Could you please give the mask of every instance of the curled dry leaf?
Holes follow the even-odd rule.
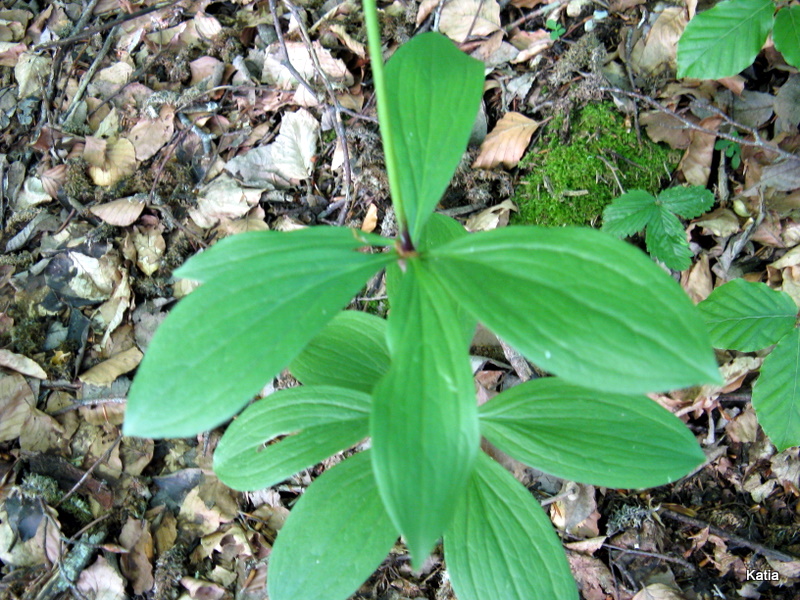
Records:
[[[469,36],[478,37],[487,36],[500,30],[500,6],[496,0],[450,0],[442,10],[439,25],[440,31],[458,43],[464,42]]]
[[[0,379],[0,420],[0,443],[18,438],[25,424],[36,405],[36,400],[30,387],[21,375],[14,374]]]
[[[683,173],[688,183],[692,185],[705,187],[710,174],[716,136],[697,131],[691,131],[689,135],[690,143],[680,162],[679,168]],[[720,117],[711,117],[701,121],[700,126],[712,130],[717,130],[722,121]]]
[[[24,375],[41,379],[47,379],[47,374],[38,363],[27,357],[10,351],[6,349],[0,349],[0,366],[6,367]]]
[[[482,231],[486,231],[506,226],[508,223],[511,211],[518,211],[517,206],[510,200],[506,200],[495,206],[486,209],[470,217],[465,224],[465,228],[471,232]]]
[[[136,165],[136,155],[134,146],[127,138],[121,138],[105,140],[92,136],[87,136],[83,157],[90,165],[88,171],[91,178],[96,185],[106,187],[111,186],[134,172]]]
[[[98,556],[94,564],[90,567],[82,571],[76,585],[78,591],[88,600],[123,600],[128,597],[125,592],[125,581],[116,569],[102,556]]]
[[[476,168],[492,168],[501,164],[508,169],[517,165],[524,153],[534,132],[539,128],[539,123],[517,112],[510,112],[505,114],[488,135],[481,145],[480,153],[472,166]]]
[[[201,11],[194,16],[194,22],[196,31],[199,36],[210,40],[220,33],[222,31],[222,27],[219,21],[215,17],[207,15]]]
[[[674,588],[668,586],[660,583],[655,583],[648,586],[638,592],[631,600],[686,600],[685,596]]]
[[[248,213],[252,207],[258,203],[261,195],[261,189],[252,189],[243,187],[227,174],[222,174],[201,189],[198,195],[197,207],[189,211],[190,217],[200,228],[211,228],[223,219],[236,219]]]
[[[133,243],[137,253],[137,265],[146,276],[152,276],[160,267],[162,258],[166,249],[166,244],[162,234],[162,227],[154,228],[135,228],[133,235]]]
[[[98,364],[88,370],[78,377],[80,380],[86,383],[101,386],[105,386],[109,385],[119,376],[132,370],[137,367],[143,356],[143,353],[134,347],[117,354],[109,359]]]
[[[669,7],[664,9],[656,20],[646,38],[641,38],[634,46],[631,52],[630,65],[635,72],[647,76],[656,76],[676,67],[676,60],[677,44],[686,26],[687,20],[683,7]]]
[[[373,232],[377,225],[377,207],[374,203],[370,203],[368,207],[366,215],[361,226],[361,230],[365,232],[369,233]]]
[[[146,202],[143,199],[135,197],[129,197],[120,199],[92,207],[90,211],[108,224],[120,227],[126,227],[131,225],[138,219],[142,212]]]
[[[66,180],[66,164],[60,164],[48,169],[41,174],[41,181],[42,187],[46,193],[50,195],[53,199],[57,198],[58,192],[61,188]]]
[[[296,89],[299,84],[292,74],[283,64],[281,58],[282,50],[279,44],[275,43],[268,48],[264,62],[261,77],[262,82],[276,85],[282,89]],[[353,84],[353,77],[347,69],[344,62],[333,57],[330,52],[315,41],[312,47],[318,59],[321,69],[333,85],[348,87]],[[303,42],[287,42],[285,45],[288,59],[300,75],[307,81],[316,81],[318,77],[315,65],[307,47]]]
[[[144,161],[155,155],[171,138],[174,132],[174,106],[166,104],[161,107],[159,117],[154,120],[146,118],[141,119],[132,127],[128,138],[134,146],[137,160]]]

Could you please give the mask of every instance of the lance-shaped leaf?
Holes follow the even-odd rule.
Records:
[[[293,376],[306,385],[331,385],[363,391],[369,393],[381,377],[388,371],[390,359],[386,339],[386,321],[376,316],[356,311],[345,311],[340,313],[310,342],[289,366]]]
[[[759,423],[779,451],[800,444],[800,368],[800,329],[794,329],[780,341],[764,360],[759,377],[753,388],[752,401]]]
[[[388,138],[384,137],[387,160],[395,162],[398,175],[396,185],[391,191],[400,222],[408,226],[412,240],[416,243],[419,239],[422,227],[441,198],[466,148],[482,95],[484,76],[484,64],[459,51],[452,42],[438,33],[427,33],[417,36],[399,48],[388,62],[385,71],[389,118],[388,124],[382,122],[380,127],[390,129]]]
[[[775,6],[772,0],[725,0],[709,10],[697,14],[687,26],[679,42],[677,51],[678,77],[689,77],[705,79],[714,79],[736,75],[753,63],[773,25],[773,13]]]
[[[598,231],[575,228],[510,227],[461,238],[429,252],[426,266],[452,297],[478,320],[543,369],[577,385],[627,394],[672,389],[720,379],[706,329],[694,306],[677,284],[637,249]]]
[[[350,389],[318,385],[282,390],[252,404],[227,428],[214,454],[214,470],[221,481],[233,489],[242,490],[257,490],[272,486],[342,450],[354,445],[368,435],[368,425],[371,397],[365,393]],[[275,443],[269,444],[282,435],[288,436]]]
[[[613,488],[645,488],[670,483],[685,475],[704,461],[705,457],[690,431],[678,418],[645,396],[632,396],[595,391],[573,385],[555,377],[532,380],[504,391],[480,408],[482,434],[499,449],[525,464],[564,479]]]
[[[270,600],[346,600],[377,568],[395,543],[398,535],[382,504],[375,482],[370,463],[370,450],[351,457],[324,473],[310,486],[294,508],[278,536],[270,556],[268,579],[268,592]]]
[[[698,308],[708,327],[713,345],[718,348],[749,352],[762,349],[776,343],[794,328],[797,312],[797,307],[791,297],[784,292],[773,290],[763,283],[735,279],[715,289],[705,300],[698,304]]]
[[[454,590],[460,600],[525,600],[538,599],[577,600],[578,593],[560,542],[553,529],[549,519],[537,501],[514,477],[485,454],[480,453],[466,494],[456,506],[453,521],[444,539],[445,558]]]
[[[406,263],[407,271],[400,280],[389,318],[389,344],[393,362],[388,373],[375,389],[370,426],[373,446],[373,465],[380,492],[392,520],[405,538],[415,565],[419,565],[442,535],[452,516],[452,507],[466,485],[479,444],[479,428],[475,396],[464,333],[457,317],[457,307],[416,258]]]
[[[779,11],[775,18],[773,37],[775,46],[783,55],[787,63],[795,67],[800,68],[800,5],[794,5],[792,6],[786,6]]]
[[[322,228],[290,232],[254,232],[228,238],[187,262],[176,275],[206,282],[176,306],[154,335],[129,394],[124,427],[125,434],[158,438],[191,436],[219,425],[240,410],[266,382],[288,364],[310,340],[342,308],[372,274],[393,260],[394,254],[373,254],[357,251],[371,243],[385,243],[381,238],[346,229]]]

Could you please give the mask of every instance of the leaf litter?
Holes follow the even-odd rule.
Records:
[[[216,239],[244,230],[342,224],[391,235],[392,223],[358,5],[346,2],[279,10],[284,43],[277,39],[272,17],[262,3],[145,2],[139,3],[49,3],[39,12],[22,1],[0,11],[0,172],[4,253],[0,271],[0,369],[0,593],[11,598],[46,598],[76,591],[86,598],[121,598],[133,594],[159,598],[263,598],[270,547],[295,499],[334,459],[269,490],[241,496],[219,484],[209,467],[218,431],[196,440],[128,440],[118,436],[129,378],[166,308],[193,285],[172,280],[171,271]],[[419,27],[437,28],[487,65],[483,133],[477,127],[468,155],[440,206],[477,231],[518,223],[511,192],[553,116],[562,115],[557,133],[564,144],[579,144],[583,132],[571,131],[571,111],[610,96],[642,139],[665,143],[681,156],[662,184],[706,186],[716,195],[713,209],[683,222],[693,265],[680,274],[681,284],[696,302],[733,277],[762,281],[800,301],[799,76],[768,46],[750,73],[718,81],[675,80],[675,44],[697,3],[649,9],[640,2],[449,1],[383,5],[384,37],[390,53]],[[545,503],[564,538],[584,598],[625,600],[730,597],[789,600],[800,577],[800,462],[796,448],[777,453],[758,425],[749,398],[764,353],[719,352],[725,384],[653,397],[688,423],[703,444],[710,462],[696,473],[670,486],[642,492],[625,492],[561,482],[518,464],[508,466]],[[356,597],[453,597],[439,553],[420,574],[412,573],[400,544]],[[475,374],[485,396],[530,376],[530,365],[495,338],[479,349],[492,360]],[[378,280],[352,306],[385,308]],[[622,159],[608,152],[600,178],[613,179]],[[774,580],[755,583],[748,580],[748,569],[776,574]],[[565,27],[560,39],[551,40],[547,19]],[[719,139],[735,145],[731,155],[716,147]],[[580,195],[562,194],[562,202],[578,202]],[[281,378],[269,388],[293,384]]]

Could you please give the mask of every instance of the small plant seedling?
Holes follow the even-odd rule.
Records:
[[[633,190],[622,195],[605,208],[603,214],[603,230],[618,237],[630,236],[646,228],[646,243],[648,252],[671,269],[681,271],[691,266],[692,253],[687,242],[685,229],[677,216],[688,219],[697,217],[705,212],[713,205],[714,197],[710,191],[698,186],[691,187],[676,187],[665,190],[656,197],[642,190]]]
[[[784,292],[771,289],[766,284],[735,279],[717,288],[698,306],[710,332],[713,344],[716,348],[750,352],[777,345],[763,361],[760,375],[753,388],[752,403],[761,426],[779,451],[800,444],[800,329],[796,328],[797,307],[791,297]]]
[[[731,140],[719,138],[716,142],[714,148],[718,151],[724,151],[725,156],[730,160],[731,167],[734,169],[738,169],[741,164],[741,148],[740,144]],[[738,132],[733,131],[730,136],[738,138],[739,136]]]
[[[484,67],[437,33],[421,34],[397,50],[384,68],[374,0],[363,1],[387,171],[399,229],[397,241],[334,227],[245,233],[225,239],[179,268],[178,275],[204,282],[173,309],[153,338],[129,394],[124,433],[152,437],[186,437],[222,424],[248,405],[267,381],[288,366],[304,386],[276,392],[249,405],[226,430],[215,452],[214,468],[223,483],[240,490],[263,489],[369,437],[369,449],[348,457],[315,480],[293,509],[270,554],[268,589],[271,600],[346,600],[379,565],[401,535],[417,568],[441,539],[453,587],[460,600],[577,600],[578,594],[565,557],[545,511],[513,476],[479,449],[482,435],[509,455],[560,477],[610,487],[648,487],[676,480],[705,460],[696,440],[680,420],[642,394],[719,380],[719,374],[705,327],[695,307],[675,282],[637,249],[599,231],[575,228],[514,227],[468,235],[458,222],[433,212],[466,148],[483,89]],[[505,391],[478,409],[469,358],[470,339],[479,320],[553,377],[538,379]],[[391,312],[387,319],[342,310],[366,280],[385,268]]]
[[[800,5],[785,6],[777,11],[773,0],[724,0],[708,10],[697,14],[688,24],[679,41],[677,50],[678,76],[705,79],[716,79],[736,75],[751,65],[772,31],[775,48],[782,53],[787,63],[800,68]]]
[[[550,36],[551,40],[557,40],[566,33],[566,29],[557,21],[553,19],[548,19],[545,24],[546,29],[550,32]]]

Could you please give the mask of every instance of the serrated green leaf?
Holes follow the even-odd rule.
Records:
[[[690,219],[700,216],[709,210],[714,205],[714,196],[712,192],[700,186],[692,186],[688,187],[680,186],[676,186],[665,190],[659,194],[657,201],[661,206],[683,218]]]
[[[444,539],[445,559],[455,593],[460,600],[529,600],[537,598],[552,600],[577,600],[578,593],[559,539],[554,532],[549,518],[539,504],[525,488],[509,473],[485,454],[480,453],[469,485],[463,498],[455,507],[453,522]]]
[[[382,240],[376,236],[365,238],[362,233],[340,228],[316,228],[287,233],[254,231],[229,238],[187,262],[178,275],[207,281],[177,305],[156,332],[129,392],[124,428],[124,434],[154,438],[190,436],[215,427],[234,415],[324,327],[375,272],[397,258],[394,253],[372,254],[357,251],[366,245],[363,239]]]
[[[389,344],[393,362],[388,373],[375,389],[370,426],[375,474],[387,511],[405,539],[415,565],[421,564],[449,523],[452,516],[452,507],[467,483],[479,445],[479,428],[475,396],[468,356],[468,345],[456,315],[457,307],[417,258],[406,261],[406,272],[400,281],[389,318]]]
[[[385,149],[396,161],[398,177],[391,190],[399,222],[408,226],[413,243],[417,243],[424,224],[441,198],[466,148],[483,91],[484,64],[459,51],[450,40],[438,33],[426,33],[417,36],[399,48],[385,66],[389,121],[381,123]]]
[[[390,361],[386,337],[386,321],[376,316],[356,311],[345,311],[340,313],[310,342],[290,365],[291,374],[305,385],[330,385],[363,391],[369,393],[377,382],[388,370]]]
[[[725,0],[709,10],[697,14],[688,24],[678,43],[677,57],[678,65],[678,78],[689,77],[703,79],[716,79],[736,75],[753,63],[773,26],[774,3],[770,0]]]
[[[540,378],[514,387],[501,393],[480,408],[482,434],[499,449],[525,464],[564,479],[613,488],[645,488],[671,483],[684,476],[706,459],[688,428],[675,416],[645,396],[631,396],[594,391],[572,385],[557,378]]]
[[[664,207],[659,206],[658,211],[648,224],[645,239],[648,253],[660,260],[670,269],[681,271],[690,267],[693,254],[689,246],[685,229],[683,225],[677,217]]]
[[[642,190],[632,190],[614,200],[604,209],[602,230],[617,237],[624,237],[632,235],[644,229],[647,224],[657,211],[655,204],[655,198],[647,192]]]
[[[227,429],[214,453],[214,470],[221,481],[231,488],[242,491],[263,489],[272,486],[342,450],[354,445],[368,435],[369,412],[371,407],[371,397],[365,393],[350,389],[319,385],[287,389],[275,393],[250,405]],[[266,444],[282,434],[287,436],[276,443]]]
[[[791,297],[784,292],[773,290],[763,283],[749,282],[742,279],[735,279],[715,289],[704,301],[698,303],[698,308],[708,328],[713,345],[718,348],[749,352],[761,349],[776,343],[794,328],[797,312],[797,308]]]
[[[377,568],[394,545],[398,535],[382,504],[373,476],[369,450],[353,456],[324,473],[311,485],[292,510],[288,519],[278,535],[270,556],[268,579],[268,592],[270,600],[346,600]]]
[[[800,5],[794,5],[782,8],[777,14],[775,18],[773,36],[775,48],[780,51],[788,64],[800,68]]]
[[[795,446],[800,445],[800,329],[794,329],[780,341],[764,360],[760,374],[753,388],[752,403],[757,415],[759,424],[779,451]]]
[[[637,249],[598,231],[576,228],[510,227],[474,234],[432,250],[427,257],[429,270],[448,292],[478,320],[544,370],[554,373],[577,385],[623,393],[638,393],[676,388],[719,380],[718,370],[705,327],[694,306],[677,284]]]

